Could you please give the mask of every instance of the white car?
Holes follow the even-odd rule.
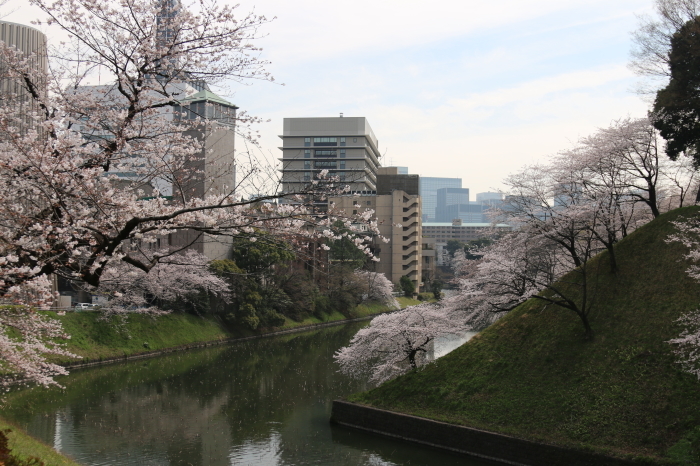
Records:
[[[77,311],[92,310],[97,309],[98,305],[90,303],[77,303],[73,310]]]

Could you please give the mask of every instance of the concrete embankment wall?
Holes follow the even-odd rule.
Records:
[[[652,465],[653,463],[619,459],[586,452],[566,449],[555,446],[537,443],[503,435],[369,407],[337,400],[333,402],[331,422],[341,425],[421,444],[449,450],[510,465],[521,466],[611,466]]]

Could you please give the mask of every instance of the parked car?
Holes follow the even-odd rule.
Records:
[[[97,304],[87,303],[77,303],[74,308],[75,311],[80,311],[93,310],[97,308],[98,306]]]

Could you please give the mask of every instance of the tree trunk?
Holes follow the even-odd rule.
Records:
[[[578,313],[579,316],[584,326],[585,330],[584,339],[589,341],[593,340],[594,334],[587,317],[586,315],[582,313]]]

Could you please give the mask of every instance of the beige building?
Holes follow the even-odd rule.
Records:
[[[178,180],[179,188],[170,190],[173,196],[179,195],[201,198],[211,195],[233,194],[236,186],[235,160],[234,156],[235,140],[236,106],[212,92],[204,84],[199,90],[193,89],[191,94],[181,101],[181,107],[173,110],[177,114],[182,114],[182,118],[201,118],[204,124],[200,129],[188,131],[188,135],[204,143],[199,157],[194,158],[185,171],[182,179]],[[167,237],[168,247],[177,248],[186,246],[206,256],[211,260],[225,259],[230,257],[232,240],[229,236],[216,236],[204,234],[191,230],[186,230]]]
[[[419,176],[398,174],[398,167],[387,167],[378,169],[379,183],[378,190],[386,194],[336,197],[329,199],[335,206],[349,214],[360,213],[368,209],[374,210],[381,236],[388,239],[387,243],[377,239],[374,242],[374,248],[380,261],[376,263],[376,271],[383,274],[397,285],[402,276],[406,275],[413,281],[418,291],[422,283],[422,262],[421,201],[417,191]],[[394,187],[401,186],[408,188],[409,192]],[[410,188],[415,184],[416,191]]]
[[[285,193],[302,191],[307,188],[321,170],[328,170],[331,175],[340,177],[341,182],[350,186],[351,191],[366,195],[375,194],[377,187],[377,171],[380,166],[378,141],[366,118],[362,117],[346,117],[298,118],[285,118],[283,122],[282,147],[281,169],[282,175],[282,189]]]
[[[137,173],[139,161],[137,155],[122,164],[113,164],[110,173],[118,177],[117,185],[141,189],[147,197],[156,187],[162,196],[183,202],[212,195],[233,194],[236,187],[235,152],[236,106],[212,92],[205,83],[199,82],[176,83],[179,91],[183,96],[178,106],[165,108],[159,117],[166,119],[200,120],[197,125],[186,131],[185,135],[201,143],[200,151],[181,165],[167,177],[151,179],[149,174]],[[194,230],[182,230],[158,239],[152,247],[156,249],[193,249],[213,260],[230,258],[231,238],[204,234]],[[81,92],[104,96],[105,101],[114,100],[117,105],[121,103],[120,97],[115,91],[114,85],[80,87]],[[78,129],[87,138],[100,138],[111,136],[81,125]]]
[[[425,235],[422,239],[422,282],[426,285],[436,277],[437,265],[437,247],[435,239],[431,238],[426,238]]]

